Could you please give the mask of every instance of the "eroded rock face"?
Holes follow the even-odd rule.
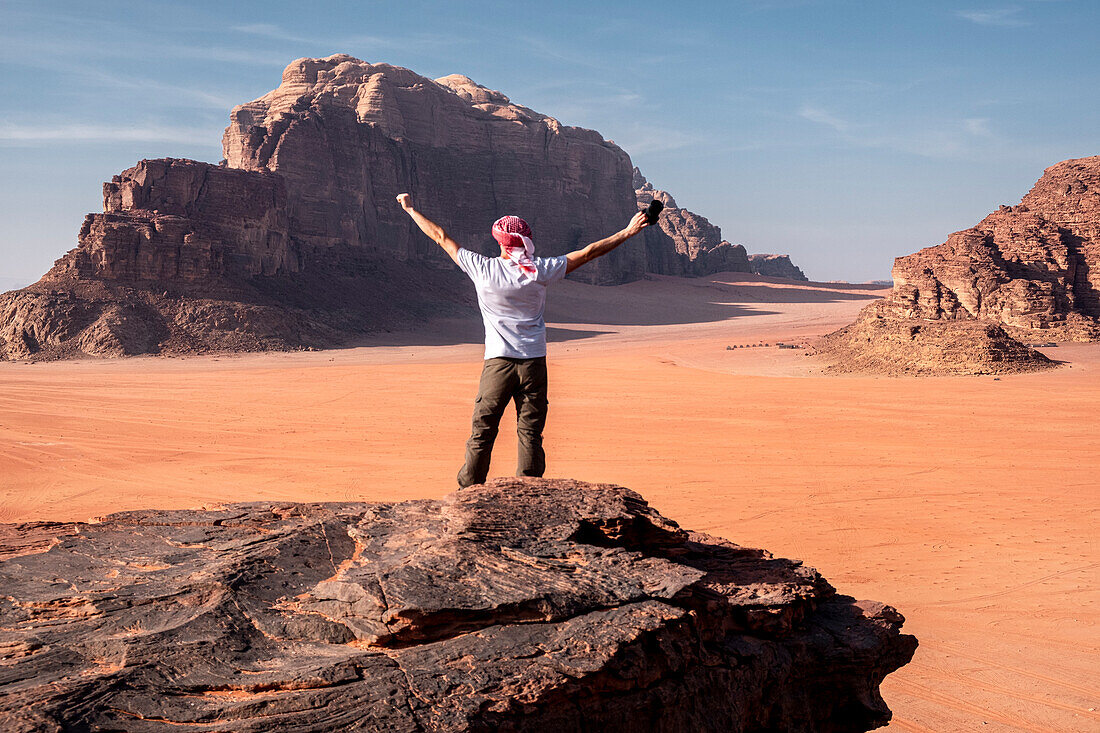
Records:
[[[5,663],[0,669],[0,722],[5,731],[103,729],[135,731],[177,730],[181,725],[210,731],[337,730],[419,731],[744,730],[856,731],[882,725],[890,715],[877,690],[884,676],[910,660],[917,640],[899,633],[903,618],[890,607],[840,596],[811,568],[702,534],[684,531],[627,489],[562,480],[506,479],[460,491],[441,500],[382,504],[238,504],[215,510],[124,512],[94,524],[0,525],[0,607]]]
[[[1048,169],[1018,206],[1002,207],[972,228],[951,235],[945,243],[896,260],[893,271],[894,291],[890,299],[901,317],[937,319],[982,318],[1002,325],[1013,334],[1027,338],[1089,340],[1100,337],[1100,156],[1064,161]]]
[[[664,207],[656,227],[647,228],[643,233],[651,271],[660,274],[685,276],[700,276],[721,272],[750,272],[751,268],[745,247],[731,243],[723,239],[719,228],[700,215],[679,207],[670,193],[654,188],[635,166],[632,174],[636,197],[639,207],[646,207],[654,200],[660,200]]]
[[[145,160],[104,184],[104,214],[88,214],[80,231],[78,248],[57,263],[45,278],[62,281],[68,277],[122,281],[170,281],[180,283],[204,282],[212,279],[296,272],[299,268],[297,253],[291,246],[285,189],[281,176],[250,173],[188,160]]]
[[[801,269],[793,264],[789,255],[765,254],[750,254],[748,259],[753,273],[769,277],[777,277],[800,281],[809,281]]]

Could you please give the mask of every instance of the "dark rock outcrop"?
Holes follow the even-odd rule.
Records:
[[[350,730],[409,731],[755,730],[860,731],[886,723],[890,715],[877,690],[884,676],[910,660],[917,640],[899,633],[903,618],[890,607],[840,596],[813,569],[709,536],[682,530],[627,489],[562,480],[500,479],[441,499],[382,504],[238,504],[212,510],[123,512],[91,524],[0,525],[0,623],[5,629],[0,677],[0,727],[7,731],[99,730],[320,731]]]
[[[752,272],[763,276],[783,278],[800,281],[808,281],[807,277],[800,268],[793,264],[789,255],[767,254],[752,254],[748,256]]]
[[[1003,206],[970,229],[955,233],[943,244],[894,260],[892,294],[883,302],[866,307],[853,325],[827,336],[824,349],[842,369],[858,365],[876,371],[907,371],[931,373],[980,373],[1027,370],[1052,366],[1053,362],[1025,346],[1021,341],[1100,340],[1100,156],[1064,161],[1048,168],[1018,206]]]

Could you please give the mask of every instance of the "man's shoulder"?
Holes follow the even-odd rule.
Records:
[[[484,255],[468,249],[460,247],[456,255],[459,266],[469,274],[471,269],[482,271],[484,270],[489,259]]]
[[[563,276],[568,263],[567,255],[561,255],[549,257],[538,257],[534,259],[540,280],[556,280]]]
[[[464,247],[459,247],[457,256],[469,259],[484,260],[488,259],[486,256]]]

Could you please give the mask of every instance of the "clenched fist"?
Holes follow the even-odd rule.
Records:
[[[412,203],[411,196],[407,193],[401,193],[397,195],[396,199],[403,209],[407,211],[413,208]]]

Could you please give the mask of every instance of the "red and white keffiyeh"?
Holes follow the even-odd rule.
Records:
[[[518,267],[522,274],[532,281],[537,277],[537,269],[533,261],[534,247],[531,237],[531,230],[527,222],[516,216],[508,215],[500,218],[492,225],[492,236],[504,249],[507,255],[507,261]]]

